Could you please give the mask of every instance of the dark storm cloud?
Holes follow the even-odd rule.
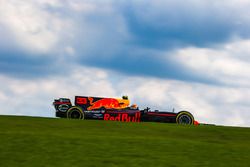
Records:
[[[6,51],[0,50],[1,55],[0,58],[0,73],[7,75],[20,78],[37,78],[47,76],[51,74],[54,74],[60,72],[55,68],[57,65],[53,63],[56,62],[54,58],[46,56],[47,55],[37,55],[28,53],[18,50],[12,50]]]
[[[211,80],[211,79],[199,74],[199,75],[192,71],[184,67],[173,59],[165,57],[162,56],[153,52],[147,51],[139,53],[133,52],[127,52],[123,51],[114,57],[109,58],[103,55],[96,56],[96,59],[93,59],[94,55],[92,57],[86,58],[79,60],[83,65],[92,66],[97,66],[101,68],[109,69],[117,71],[123,73],[127,75],[147,77],[152,77],[168,79],[172,79],[181,80],[189,82],[197,82],[209,84],[220,84],[219,82]]]
[[[237,36],[243,38],[249,38],[250,34],[249,27],[250,29],[249,23],[248,23],[235,13],[229,9],[224,14],[222,6],[221,8],[214,6],[212,1],[210,4],[204,3],[199,6],[193,4],[174,2],[176,3],[164,3],[160,6],[155,7],[147,3],[136,6],[132,4],[126,6],[123,11],[128,28],[134,39],[131,43],[138,46],[162,49],[169,49],[177,47],[190,46],[203,47],[207,47],[226,42],[232,38],[232,36]]]
[[[228,42],[234,35],[243,38],[248,38],[250,34],[246,29],[250,25],[241,20],[242,25],[236,24],[237,16],[230,13],[224,13],[212,4],[203,4],[200,6],[192,6],[192,4],[165,3],[161,6],[153,6],[145,2],[146,3],[128,3],[123,6],[117,7],[120,14],[123,16],[126,27],[131,37],[119,42],[121,48],[116,48],[117,41],[114,39],[119,38],[119,33],[114,36],[112,32],[107,31],[106,38],[98,40],[96,48],[106,48],[99,52],[94,47],[91,52],[81,56],[81,63],[84,65],[94,66],[109,69],[131,75],[150,76],[162,78],[168,78],[193,82],[212,83],[218,84],[218,82],[210,79],[204,74],[199,74],[199,72],[193,71],[180,65],[177,61],[172,61],[174,51],[184,47],[213,47]],[[117,26],[110,17],[107,21],[109,25]],[[105,54],[105,49],[110,50],[117,50],[113,53]],[[100,26],[96,20],[95,26],[105,28],[105,24]],[[164,52],[169,54],[158,55],[158,52]],[[102,16],[101,22],[105,23],[105,17]],[[154,51],[148,52],[149,48]],[[140,50],[140,55],[136,52]],[[95,20],[99,19],[94,16]],[[103,43],[100,45],[100,40]]]

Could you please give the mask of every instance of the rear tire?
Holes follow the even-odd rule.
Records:
[[[192,114],[190,112],[186,111],[182,111],[178,113],[176,119],[176,123],[179,124],[184,124],[189,125],[194,124],[194,118]]]
[[[81,108],[74,106],[75,107],[71,107],[67,112],[67,118],[72,119],[84,119],[84,114]]]

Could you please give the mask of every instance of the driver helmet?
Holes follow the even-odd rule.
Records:
[[[131,107],[133,109],[137,109],[139,107],[135,104],[132,104]]]

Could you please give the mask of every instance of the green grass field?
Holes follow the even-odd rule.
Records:
[[[11,166],[22,167],[46,167],[52,166],[65,167],[76,167],[95,166],[99,167],[106,166],[122,166],[126,167],[141,166],[167,166],[171,167],[182,166],[188,166],[192,167],[196,166],[203,167],[209,166],[218,167],[250,167],[250,128],[223,127],[215,126],[182,126],[173,124],[153,123],[127,123],[106,121],[76,120],[25,117],[17,116],[0,116],[0,167],[7,167]]]

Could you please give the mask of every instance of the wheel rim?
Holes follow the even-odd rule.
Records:
[[[179,118],[179,124],[191,124],[192,122],[192,120],[190,116],[186,115],[181,115]]]
[[[75,119],[79,119],[81,116],[80,112],[76,110],[72,111],[72,112],[70,116],[71,118]]]

